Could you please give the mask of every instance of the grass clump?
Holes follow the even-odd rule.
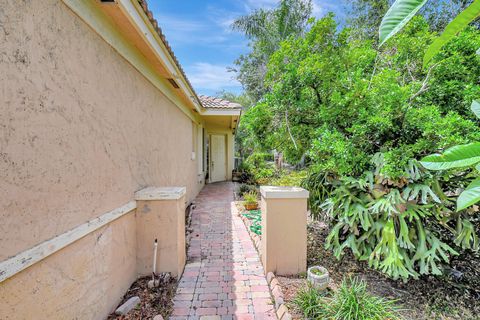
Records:
[[[244,202],[244,204],[248,205],[252,205],[257,204],[258,193],[255,191],[250,191],[248,192],[243,194]]]
[[[304,313],[305,318],[312,319],[347,320],[398,320],[402,319],[399,313],[399,308],[395,305],[395,301],[388,300],[368,293],[366,282],[355,279],[345,280],[344,278],[339,289],[333,293],[321,292],[310,286],[305,287],[298,292],[293,304]]]

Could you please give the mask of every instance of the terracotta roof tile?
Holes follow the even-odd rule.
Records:
[[[206,96],[204,95],[200,95],[199,98],[202,104],[205,108],[220,109],[242,109],[242,107],[240,104],[232,102],[219,98]]]

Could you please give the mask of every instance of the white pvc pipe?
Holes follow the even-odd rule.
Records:
[[[157,255],[157,251],[158,243],[156,238],[154,242],[154,246],[153,263],[153,272],[152,277],[155,282],[156,267]]]

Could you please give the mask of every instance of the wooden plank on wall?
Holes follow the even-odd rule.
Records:
[[[73,229],[22,252],[15,256],[1,262],[0,263],[0,283],[16,274],[34,264],[40,261],[94,231],[119,218],[135,209],[136,209],[136,201],[131,201],[126,204],[78,226]]]

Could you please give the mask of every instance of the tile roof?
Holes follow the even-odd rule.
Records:
[[[147,0],[137,0],[143,9],[148,18],[149,18],[150,22],[160,37],[162,41],[179,70],[197,99],[204,108],[221,109],[242,109],[242,106],[240,104],[232,102],[218,98],[202,95],[198,96],[195,91],[179,62],[168,42],[159,25],[157,21],[153,16],[153,14],[148,8]]]
[[[194,94],[197,101],[201,101],[200,100],[184,71],[179,62],[168,42],[159,25],[157,21],[153,16],[153,14],[148,8],[147,0],[137,0],[140,5],[149,19],[152,25],[161,39],[173,60],[176,65],[185,79],[190,88]]]
[[[242,107],[240,104],[232,102],[219,98],[206,96],[204,95],[200,95],[199,98],[203,106],[203,107],[213,109],[242,109]]]

